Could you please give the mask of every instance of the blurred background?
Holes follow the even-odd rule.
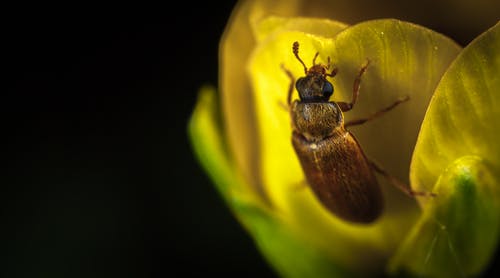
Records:
[[[216,7],[201,8],[185,3],[175,8],[75,6],[14,7],[3,11],[11,16],[2,25],[2,63],[4,75],[2,93],[3,132],[7,140],[3,153],[6,163],[2,184],[1,257],[0,277],[167,277],[177,272],[177,276],[220,275],[272,275],[267,266],[260,258],[250,239],[235,220],[194,158],[186,134],[187,121],[196,101],[198,88],[205,83],[217,84],[217,64],[218,42],[235,1],[219,1]]]
[[[182,276],[202,276],[274,277],[273,272],[260,257],[251,240],[231,214],[194,158],[186,134],[186,125],[195,102],[198,89],[203,83],[217,84],[217,59],[218,43],[235,1],[218,1],[212,5],[198,6],[185,1],[169,8],[125,6],[29,6],[5,7],[2,22],[2,65],[4,69],[1,107],[3,124],[5,169],[1,184],[1,254],[0,277],[163,277],[175,274]],[[427,26],[452,35],[460,44],[468,43],[477,33],[477,29],[457,31],[430,21]],[[389,17],[392,11],[378,15],[371,9],[365,9],[373,13],[370,17]],[[345,21],[350,23],[355,17],[346,16]],[[401,17],[411,21],[411,16]]]

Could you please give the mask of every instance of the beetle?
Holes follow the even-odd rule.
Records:
[[[360,124],[379,116],[392,109],[401,103],[407,101],[409,97],[402,98],[385,108],[366,118],[345,122],[343,113],[353,109],[359,94],[361,79],[369,64],[369,60],[361,68],[354,81],[351,102],[341,102],[329,101],[334,91],[333,85],[326,79],[334,77],[338,72],[335,66],[329,73],[330,65],[330,56],[326,65],[316,63],[319,52],[313,57],[313,64],[309,69],[299,56],[299,42],[294,42],[292,48],[293,53],[304,68],[305,76],[298,78],[295,83],[292,73],[282,66],[291,81],[288,93],[288,104],[292,125],[292,144],[304,172],[306,180],[319,201],[333,214],[345,220],[358,223],[370,223],[376,220],[383,210],[383,199],[381,189],[377,181],[374,171],[383,175],[408,195],[413,196],[418,193],[414,192],[367,158],[353,134],[348,131],[346,127]],[[300,99],[292,101],[294,83]]]

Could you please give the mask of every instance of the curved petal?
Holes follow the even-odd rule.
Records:
[[[444,169],[459,157],[470,155],[476,155],[486,159],[500,169],[500,132],[500,121],[500,99],[497,94],[500,87],[500,56],[498,50],[500,46],[500,23],[468,45],[443,77],[430,104],[417,141],[411,167],[411,177],[412,185],[418,190],[431,190]]]
[[[500,189],[499,185],[500,178],[498,171],[488,161],[477,156],[464,156],[453,162],[439,177],[434,188],[437,196],[426,208],[422,216],[401,245],[390,265],[390,271],[394,273],[406,273],[421,277],[467,277],[479,275],[488,263],[497,246],[500,229]]]

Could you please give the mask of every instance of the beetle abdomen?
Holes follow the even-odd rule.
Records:
[[[338,216],[349,221],[367,223],[374,221],[380,214],[383,208],[382,194],[374,174],[362,150],[354,137],[342,128],[338,128],[339,132],[318,142],[310,142],[297,132],[293,133],[292,142],[305,174],[307,181],[317,197],[325,207]]]

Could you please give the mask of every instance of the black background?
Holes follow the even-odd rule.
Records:
[[[169,8],[124,6],[66,6],[14,7],[3,10],[9,17],[3,19],[2,33],[4,80],[2,99],[3,129],[7,141],[3,146],[7,170],[2,183],[2,204],[1,277],[163,277],[175,274],[179,276],[273,276],[272,271],[261,259],[251,240],[235,220],[194,158],[186,134],[187,121],[194,106],[199,87],[206,83],[217,84],[217,59],[218,43],[235,1],[217,1],[217,6],[201,6],[186,2]]]
[[[1,187],[2,205],[0,277],[159,277],[172,276],[204,276],[273,277],[273,271],[264,263],[251,240],[235,220],[194,158],[186,134],[186,126],[200,86],[207,83],[217,85],[217,54],[218,42],[235,1],[218,1],[213,5],[206,3],[202,6],[185,1],[169,8],[125,6],[22,6],[5,8],[2,27],[2,47],[3,85],[1,105],[5,170]]]

